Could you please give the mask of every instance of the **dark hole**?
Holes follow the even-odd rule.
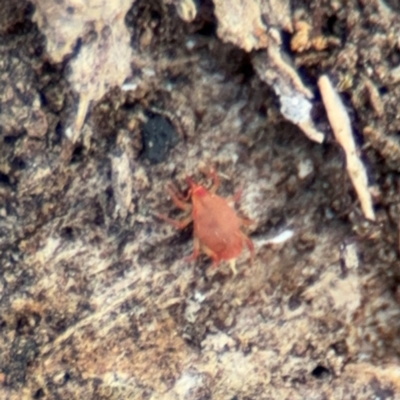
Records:
[[[44,48],[42,44],[41,43],[37,43],[34,48],[34,54],[36,57],[40,57],[43,53],[44,52]]]
[[[41,72],[42,75],[51,74],[56,73],[57,71],[56,67],[52,64],[48,62],[45,62],[42,67]]]
[[[102,210],[99,208],[96,209],[95,217],[93,221],[95,225],[99,226],[103,226],[105,222],[105,219]]]
[[[300,307],[301,303],[301,300],[296,296],[294,295],[290,297],[288,306],[291,311],[295,310]]]
[[[282,46],[285,51],[289,54],[292,53],[291,46],[291,42],[292,34],[288,32],[284,31],[282,31],[281,34],[282,42]]]
[[[24,20],[24,21],[16,23],[9,29],[8,28],[7,32],[14,35],[23,35],[29,33],[32,27],[31,21],[27,20]]]
[[[328,18],[326,26],[327,26],[327,34],[333,35],[335,32],[335,26],[338,20],[337,16],[335,15],[333,15]]]
[[[111,200],[113,197],[114,196],[113,189],[112,187],[108,187],[105,191],[105,192],[107,199],[107,200]]]
[[[73,13],[74,15],[74,11],[75,11],[73,7],[69,6],[68,6],[66,10],[68,14],[72,15]]]
[[[32,3],[28,3],[24,11],[25,17],[28,18],[32,17],[35,10],[35,8],[33,4]]]
[[[25,327],[29,326],[29,324],[28,320],[24,315],[17,320],[16,330],[18,334],[22,334],[24,330]]]
[[[388,93],[388,88],[386,86],[382,86],[384,87],[379,88],[379,93],[382,95],[384,95]]]
[[[263,117],[265,117],[267,113],[267,108],[265,104],[261,104],[258,110],[258,113]]]
[[[71,161],[71,163],[76,163],[82,160],[83,155],[83,151],[84,147],[80,145],[78,145],[74,150],[72,154]]]
[[[153,9],[152,11],[151,9],[151,19],[153,20],[157,20],[157,21],[161,19],[161,14],[157,11]]]
[[[18,140],[18,136],[4,136],[4,140],[3,138],[4,143],[12,145]]]
[[[9,176],[0,172],[0,184],[9,185],[10,185],[10,180]]]
[[[315,284],[314,283],[316,282],[316,277],[314,276],[309,276],[305,281],[307,286],[311,286]]]
[[[33,399],[39,399],[44,397],[45,395],[44,391],[41,387],[40,389],[38,389],[35,393],[33,397],[35,398]]]
[[[302,66],[298,68],[299,75],[301,76],[303,81],[308,85],[311,90],[315,87],[315,80],[311,74],[310,74],[308,69],[303,66]],[[314,99],[317,100],[318,90],[313,90]]]
[[[64,375],[64,382],[68,382],[71,378],[71,376],[69,372],[66,372]]]
[[[62,227],[61,233],[61,237],[68,240],[72,240],[74,235],[73,234],[73,228],[72,228],[68,226],[63,228]]]
[[[235,49],[230,52],[229,56],[230,62],[230,69],[233,74],[239,74],[243,76],[245,81],[247,81],[252,78],[255,74],[252,64],[251,57],[245,52],[238,49]]]
[[[61,123],[62,122],[58,122],[55,129],[55,136],[53,140],[53,145],[56,145],[61,143],[63,135],[63,127]]]
[[[330,371],[326,367],[319,365],[311,372],[312,376],[318,379],[323,379],[330,375]]]
[[[249,58],[245,57],[238,71],[238,72],[243,74],[245,78],[245,80],[248,80],[252,78],[255,74],[255,72]]]
[[[12,164],[13,168],[21,170],[26,168],[26,164],[24,160],[23,159],[19,157],[15,157],[12,162]]]
[[[47,106],[48,104],[48,103],[47,99],[45,95],[41,90],[39,93],[39,95],[41,103],[43,106]]]
[[[200,35],[208,37],[211,37],[216,36],[216,24],[214,23],[205,23],[202,27],[197,33]]]

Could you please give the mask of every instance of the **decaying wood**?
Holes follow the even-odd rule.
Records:
[[[133,0],[118,0],[111,3],[103,0],[92,0],[85,2],[70,0],[60,3],[49,0],[41,1],[34,1],[37,10],[34,15],[34,20],[42,31],[47,37],[47,51],[54,62],[59,63],[67,56],[72,54],[79,38],[86,37],[77,55],[73,57],[70,63],[71,71],[68,79],[79,99],[77,112],[72,125],[66,128],[65,135],[74,143],[78,139],[91,105],[101,99],[108,90],[115,86],[121,86],[131,74],[130,60],[132,53],[132,48],[130,44],[130,35],[124,20],[128,10],[133,4]]]

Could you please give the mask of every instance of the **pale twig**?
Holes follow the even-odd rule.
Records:
[[[328,76],[324,75],[319,78],[318,83],[322,98],[335,138],[345,151],[347,164],[347,170],[354,187],[357,193],[365,217],[371,220],[375,220],[375,215],[372,203],[371,195],[368,186],[368,181],[365,168],[358,155],[354,137],[352,132],[350,119],[346,110],[338,94],[334,88]]]

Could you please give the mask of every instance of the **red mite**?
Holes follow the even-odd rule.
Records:
[[[177,208],[190,212],[190,214],[181,220],[174,220],[165,215],[159,214],[157,216],[179,229],[183,229],[193,221],[194,225],[194,247],[193,254],[185,259],[188,261],[193,261],[198,257],[200,250],[210,257],[213,261],[213,267],[217,267],[220,262],[224,260],[230,261],[231,269],[236,274],[235,264],[236,260],[241,253],[245,243],[251,253],[251,262],[253,262],[254,254],[254,247],[252,242],[241,230],[241,226],[246,225],[250,225],[252,221],[238,216],[235,211],[229,204],[227,200],[215,194],[220,184],[219,178],[215,171],[205,172],[213,181],[212,187],[208,190],[203,186],[196,183],[189,177],[185,178],[190,187],[187,196],[182,196],[172,184],[166,188]],[[241,190],[234,197],[235,203],[240,199]]]

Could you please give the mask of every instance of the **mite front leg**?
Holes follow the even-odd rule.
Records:
[[[158,218],[159,218],[169,223],[178,229],[183,229],[187,226],[192,222],[192,216],[190,215],[185,218],[181,220],[176,220],[172,219],[167,216],[163,214],[156,214]]]
[[[242,196],[243,192],[243,186],[241,186],[235,193],[233,197],[233,200],[235,204],[238,204]]]
[[[172,200],[177,207],[183,210],[187,211],[191,210],[191,204],[190,204],[186,202],[188,200],[190,196],[190,191],[186,198],[181,195],[171,183],[168,187],[167,185],[167,190]]]
[[[220,185],[220,179],[214,168],[201,168],[200,171],[206,175],[206,176],[212,180],[212,185],[210,189],[209,188],[209,192],[215,194],[218,189]]]
[[[207,256],[211,258],[213,262],[212,264],[212,268],[217,268],[220,262],[220,260],[217,254],[208,247],[204,245],[202,245],[201,249]]]
[[[246,226],[247,227],[252,225],[256,222],[253,220],[245,217],[241,217],[240,215],[239,220],[242,226]]]
[[[193,242],[194,247],[193,248],[193,252],[190,256],[186,257],[185,257],[184,261],[188,262],[192,262],[192,261],[196,260],[199,255],[200,249],[200,243],[199,241],[195,236],[194,240],[194,244]]]

